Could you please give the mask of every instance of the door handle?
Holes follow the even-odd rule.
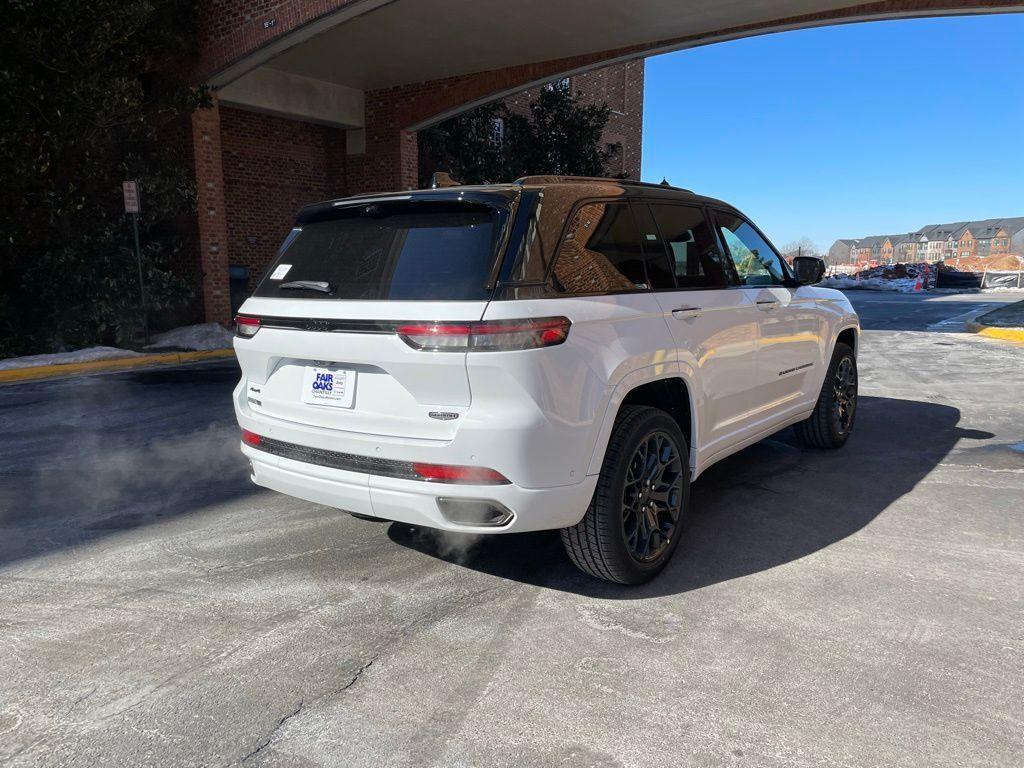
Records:
[[[673,317],[680,318],[695,317],[700,315],[702,311],[702,307],[690,306],[684,306],[672,310]]]
[[[757,308],[763,311],[771,311],[777,308],[779,304],[778,300],[772,299],[770,300],[760,300],[756,301]]]

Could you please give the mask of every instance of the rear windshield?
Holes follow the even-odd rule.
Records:
[[[491,296],[487,286],[496,255],[498,241],[507,213],[505,209],[478,203],[451,201],[402,201],[364,204],[337,208],[310,217],[293,229],[254,295],[262,297],[365,300],[482,300]]]

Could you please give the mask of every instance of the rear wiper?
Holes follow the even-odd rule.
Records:
[[[334,292],[334,288],[330,283],[323,281],[318,281],[299,280],[280,284],[280,289],[310,290],[329,294]]]

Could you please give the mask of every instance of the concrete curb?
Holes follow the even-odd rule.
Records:
[[[966,322],[967,331],[983,336],[996,339],[1024,343],[1024,329],[1020,328],[1004,328],[987,325],[973,321]]]
[[[203,351],[159,353],[134,357],[76,363],[49,365],[7,370],[0,370],[0,383],[8,383],[90,373],[96,373],[156,365],[175,365],[206,360],[232,357],[234,353],[233,349],[220,349]]]

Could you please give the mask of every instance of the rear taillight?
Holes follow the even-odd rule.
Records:
[[[397,325],[397,334],[408,344],[418,350],[463,352],[472,351],[507,351],[532,349],[558,345],[566,340],[572,322],[565,316],[533,319],[484,321],[463,323],[410,323]]]
[[[441,465],[415,462],[411,464],[413,472],[422,480],[442,483],[491,485],[508,484],[511,482],[504,476],[495,470],[483,467],[451,465]]]
[[[473,323],[454,324],[448,323],[418,323],[416,324],[400,324],[397,328],[398,335],[408,344],[416,349],[438,351],[450,351],[463,352],[468,350],[471,341]]]
[[[259,317],[239,315],[235,317],[235,331],[237,336],[245,338],[250,338],[256,334],[260,329],[261,321]]]
[[[252,447],[259,447],[261,443],[261,436],[255,433],[245,429],[242,429],[241,436],[242,442]]]

